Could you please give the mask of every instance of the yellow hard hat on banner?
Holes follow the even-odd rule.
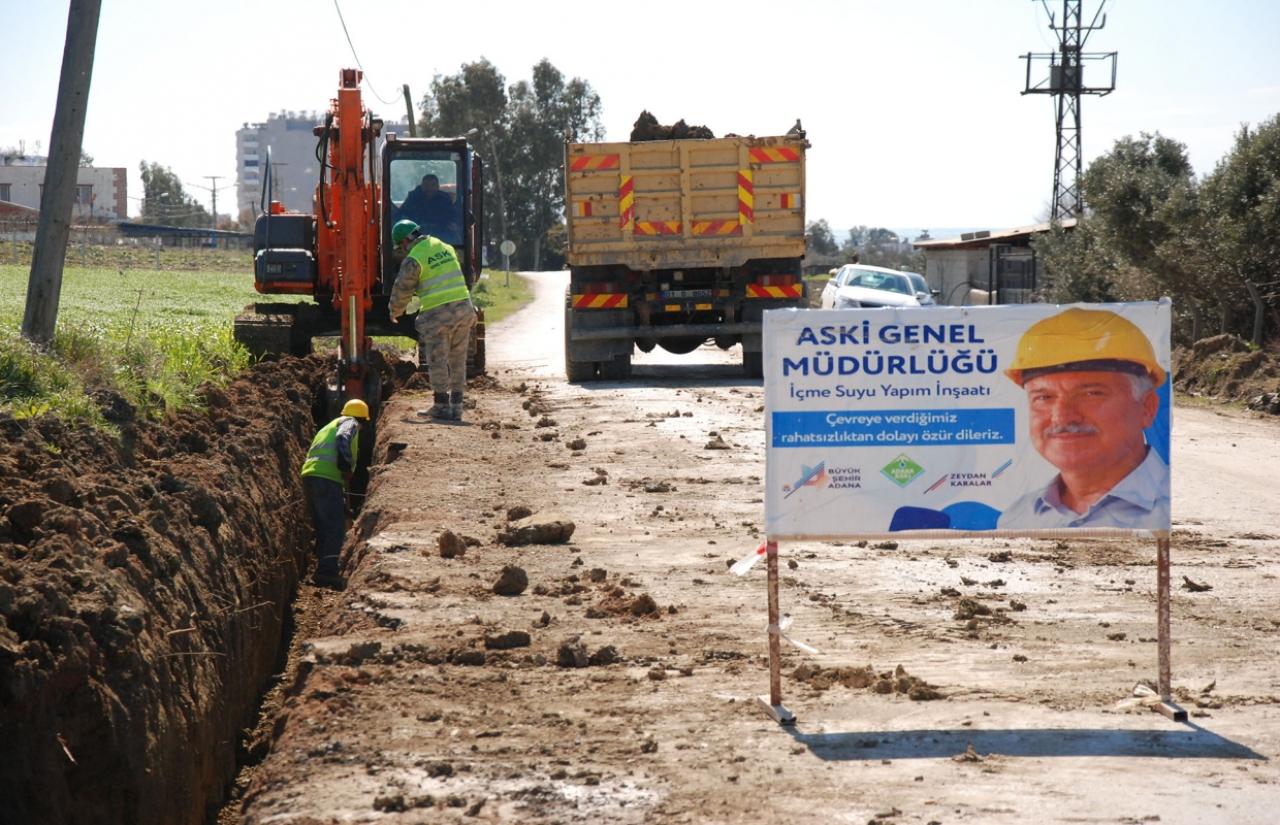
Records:
[[[1166,372],[1158,363],[1151,342],[1139,327],[1115,312],[1074,307],[1059,314],[1039,321],[1029,327],[1019,342],[1013,363],[1004,373],[1019,386],[1038,375],[1071,371],[1114,371],[1149,376],[1157,388],[1165,382]]]

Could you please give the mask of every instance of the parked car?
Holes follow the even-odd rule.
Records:
[[[834,309],[868,307],[898,307],[929,306],[937,304],[924,277],[916,273],[858,264],[850,264],[840,268],[823,289],[821,306],[825,309]]]

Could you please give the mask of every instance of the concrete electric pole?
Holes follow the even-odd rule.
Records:
[[[209,189],[211,193],[212,201],[212,228],[217,229],[217,193],[219,188],[216,183],[222,176],[210,175],[204,176],[211,181],[211,185]]]
[[[1048,6],[1048,0],[1041,0],[1049,17],[1049,28],[1058,35],[1059,47],[1057,52],[1023,55],[1026,65],[1026,79],[1023,94],[1047,94],[1056,96],[1056,146],[1051,221],[1057,224],[1065,219],[1078,217],[1083,210],[1080,194],[1082,152],[1080,95],[1106,95],[1115,90],[1117,52],[1087,54],[1082,51],[1090,33],[1105,26],[1106,17],[1101,13],[1107,2],[1103,0],[1089,25],[1082,26],[1081,0],[1063,0],[1061,24],[1058,24]],[[1098,64],[1104,78],[1109,74],[1109,83],[1089,86],[1084,80],[1084,66],[1089,63]],[[1048,77],[1032,82],[1032,67],[1034,63],[1047,64]]]
[[[23,338],[45,345],[52,341],[56,325],[62,278],[76,188],[101,4],[100,0],[71,0],[65,45],[48,158],[22,328]]]

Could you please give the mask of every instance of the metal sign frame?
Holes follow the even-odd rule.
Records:
[[[1156,549],[1156,572],[1158,667],[1157,687],[1160,701],[1153,708],[1174,721],[1185,721],[1188,713],[1173,702],[1171,684],[1170,534],[1169,525],[1161,520],[1159,528],[1149,524],[1150,529],[1107,527],[1102,528],[1076,527],[1045,529],[906,529],[900,532],[886,534],[902,539],[920,538],[953,540],[974,537],[1062,538],[1066,535],[1072,537],[1128,538],[1154,538]],[[882,529],[864,530],[833,529],[833,523],[819,519],[811,535],[807,531],[809,521],[799,525],[794,521],[797,512],[803,517],[808,517],[803,509],[789,514],[776,498],[770,499],[771,486],[766,492],[766,507],[775,507],[767,513],[772,529],[757,554],[763,555],[766,563],[768,612],[769,694],[758,697],[758,702],[771,718],[783,725],[795,724],[795,716],[783,703],[781,672],[781,642],[785,637],[781,621],[778,569],[778,539],[801,540],[843,539],[855,536],[861,538],[877,538],[886,535]],[[766,391],[766,416],[782,413],[783,419],[769,419],[775,424],[797,414],[797,409],[773,410],[771,393]],[[803,474],[800,481],[780,489],[789,491],[788,495],[806,485],[812,473],[821,471],[821,464],[812,472],[807,464],[802,464]],[[735,566],[734,572],[743,573],[758,556],[754,555]],[[777,448],[789,446],[785,441],[775,441],[767,453],[767,459]],[[774,439],[785,439],[791,437],[785,430],[781,436],[770,426],[769,431]],[[1165,298],[1158,306],[1156,318],[1169,309]],[[777,328],[792,330],[798,325],[794,320],[779,321],[790,326]],[[1167,454],[1168,429],[1163,431],[1163,444]],[[1172,402],[1170,397],[1164,400],[1168,403],[1167,416],[1172,414]],[[766,330],[766,351],[772,347],[768,330]],[[1166,345],[1161,351],[1167,364],[1168,351]],[[878,505],[878,499],[872,499],[871,509]],[[801,319],[803,315],[792,315],[791,319]],[[1001,310],[983,307],[988,312]],[[857,413],[856,408],[849,408],[850,413]],[[766,473],[767,479],[777,473]],[[893,445],[872,444],[877,447]],[[796,386],[790,385],[793,395]],[[1132,311],[1145,311],[1130,307]],[[792,310],[776,312],[801,312]]]

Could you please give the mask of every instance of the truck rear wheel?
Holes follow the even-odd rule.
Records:
[[[564,325],[564,350],[565,374],[568,382],[575,384],[593,380],[595,376],[595,362],[587,361],[574,361],[571,356],[573,349],[570,339],[570,335],[572,327],[572,315],[568,302],[568,295],[566,301]]]
[[[743,356],[743,369],[746,376],[752,379],[759,379],[763,378],[763,363],[762,352],[757,351],[753,352],[744,351]]]

